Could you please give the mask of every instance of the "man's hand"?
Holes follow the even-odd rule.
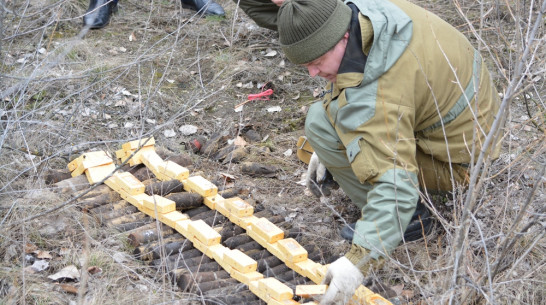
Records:
[[[276,4],[276,5],[280,7],[283,3],[285,1],[283,0],[271,0],[272,2]]]
[[[336,189],[340,187],[333,179],[332,175],[328,171],[325,166],[321,164],[315,152],[314,152],[311,157],[308,168],[307,175],[306,184],[308,188],[315,196],[319,198],[324,195],[325,196],[329,196],[331,193],[331,189]]]
[[[364,276],[359,269],[344,256],[343,256],[330,265],[322,282],[322,284],[330,285],[329,286],[325,294],[320,301],[320,305],[341,304],[346,304],[352,297],[357,289],[362,283],[364,279]]]

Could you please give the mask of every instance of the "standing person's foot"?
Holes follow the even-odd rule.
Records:
[[[108,24],[110,19],[111,14],[117,11],[117,4],[118,0],[90,0],[89,7],[86,12],[83,18],[83,22],[84,26],[87,26],[92,29],[98,29],[102,28]]]
[[[224,16],[225,14],[224,10],[221,5],[220,5],[213,0],[181,0],[183,8],[188,8],[207,15],[211,15]]]

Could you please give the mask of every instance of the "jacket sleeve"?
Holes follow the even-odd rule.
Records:
[[[277,14],[279,7],[274,3],[270,0],[233,0],[243,11],[261,27],[267,28],[274,31],[277,31]]]

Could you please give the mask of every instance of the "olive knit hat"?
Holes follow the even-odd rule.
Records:
[[[279,10],[277,20],[278,29],[281,46],[287,57],[290,61],[296,64],[303,64],[308,63],[322,56],[337,44],[348,30],[352,12],[350,8],[340,0],[285,0]]]

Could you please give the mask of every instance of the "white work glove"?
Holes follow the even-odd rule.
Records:
[[[362,283],[364,279],[364,275],[361,272],[350,260],[343,256],[330,265],[322,282],[322,284],[330,285],[320,301],[320,305],[341,304],[347,304],[354,294],[356,290]]]
[[[313,152],[308,166],[306,182],[307,187],[315,196],[319,198],[323,195],[328,197],[331,193],[331,189],[336,189],[340,186],[334,181],[332,176],[323,164],[319,160],[317,153]]]

